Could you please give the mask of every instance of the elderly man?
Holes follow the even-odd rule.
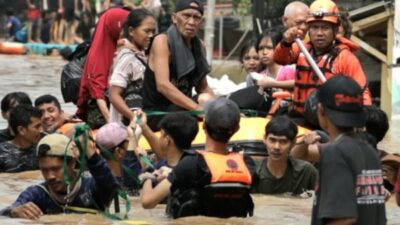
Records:
[[[143,87],[143,107],[145,110],[166,111],[176,111],[201,109],[200,104],[214,95],[207,83],[206,76],[210,71],[210,67],[207,62],[205,56],[203,43],[196,35],[203,22],[203,3],[198,0],[181,0],[176,3],[174,14],[172,16],[173,23],[166,32],[155,37],[150,49],[148,64],[145,71]],[[162,116],[149,116],[148,124],[153,130],[157,129],[157,126]],[[199,95],[196,100],[191,92],[194,87]]]
[[[307,16],[309,12],[309,7],[304,3],[299,1],[296,1],[289,3],[285,8],[284,14],[282,18],[282,22],[286,30],[287,29],[293,27],[297,27],[302,30],[304,34],[307,32],[307,26],[306,22]]]

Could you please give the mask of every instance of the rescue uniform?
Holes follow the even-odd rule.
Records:
[[[372,105],[371,95],[367,86],[367,80],[360,63],[356,56],[351,52],[358,50],[358,46],[349,40],[343,37],[337,37],[333,46],[330,51],[317,56],[310,41],[305,44],[306,47],[327,79],[328,79],[337,74],[343,74],[348,76],[355,80],[364,90],[363,97],[363,101],[364,105]],[[280,42],[276,47],[274,51],[274,61],[280,64],[284,65],[296,63],[296,71],[293,104],[293,110],[300,115],[302,115],[304,111],[304,106],[307,99],[315,89],[322,85],[322,82],[315,73],[309,64],[306,58],[296,43],[290,44]]]
[[[245,155],[237,153],[220,154],[212,152],[197,151],[195,152],[185,152],[183,157],[167,178],[171,185],[171,195],[168,201],[168,213],[175,218],[196,215],[201,215],[226,218],[234,216],[239,217],[245,217],[252,214],[254,206],[250,194],[250,186],[255,176],[255,168],[254,163],[251,158]]]

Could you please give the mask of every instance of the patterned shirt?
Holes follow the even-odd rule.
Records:
[[[35,170],[39,169],[38,166],[38,159],[35,153],[36,144],[27,149],[20,149],[15,145],[9,142],[4,142],[0,144],[0,172],[9,172],[7,173],[20,172],[30,170]]]

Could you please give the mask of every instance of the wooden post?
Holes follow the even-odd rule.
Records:
[[[387,113],[389,119],[391,119],[392,113],[392,68],[388,67],[393,63],[393,55],[394,37],[394,33],[393,24],[394,20],[393,17],[389,17],[387,23],[387,62],[382,64],[381,88],[381,109]]]
[[[207,6],[206,19],[205,30],[204,39],[206,47],[206,57],[209,64],[212,65],[212,61],[214,42],[214,16],[215,4],[215,0],[207,0]]]

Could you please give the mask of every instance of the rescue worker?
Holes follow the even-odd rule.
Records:
[[[153,208],[163,199],[171,193],[168,203],[169,212],[174,218],[197,215],[201,215],[226,218],[234,216],[239,217],[245,217],[249,214],[251,217],[254,207],[249,188],[252,183],[254,174],[254,163],[251,158],[240,153],[234,153],[227,150],[229,140],[234,133],[239,129],[240,113],[238,106],[232,101],[226,98],[219,98],[216,100],[212,101],[205,105],[205,121],[202,125],[206,135],[205,146],[205,151],[185,152],[178,164],[173,169],[171,173],[153,189],[152,182],[157,178],[149,174],[146,176],[142,176],[142,184],[141,201],[144,208]]]
[[[310,7],[310,13],[307,18],[308,32],[311,40],[304,44],[327,79],[329,79],[336,74],[346,74],[357,82],[363,90],[363,105],[371,105],[371,98],[370,93],[367,87],[367,80],[363,70],[359,61],[352,52],[358,50],[357,46],[349,40],[341,36],[337,36],[340,24],[339,15],[339,11],[335,3],[330,0],[315,0]],[[292,27],[284,32],[282,41],[278,44],[274,51],[274,60],[278,63],[283,65],[297,63],[296,71],[293,104],[290,114],[293,117],[299,117],[303,116],[305,103],[313,91],[323,83],[313,70],[307,60],[305,56],[301,53],[298,45],[294,43],[296,37],[304,37],[304,32],[297,27]]]

